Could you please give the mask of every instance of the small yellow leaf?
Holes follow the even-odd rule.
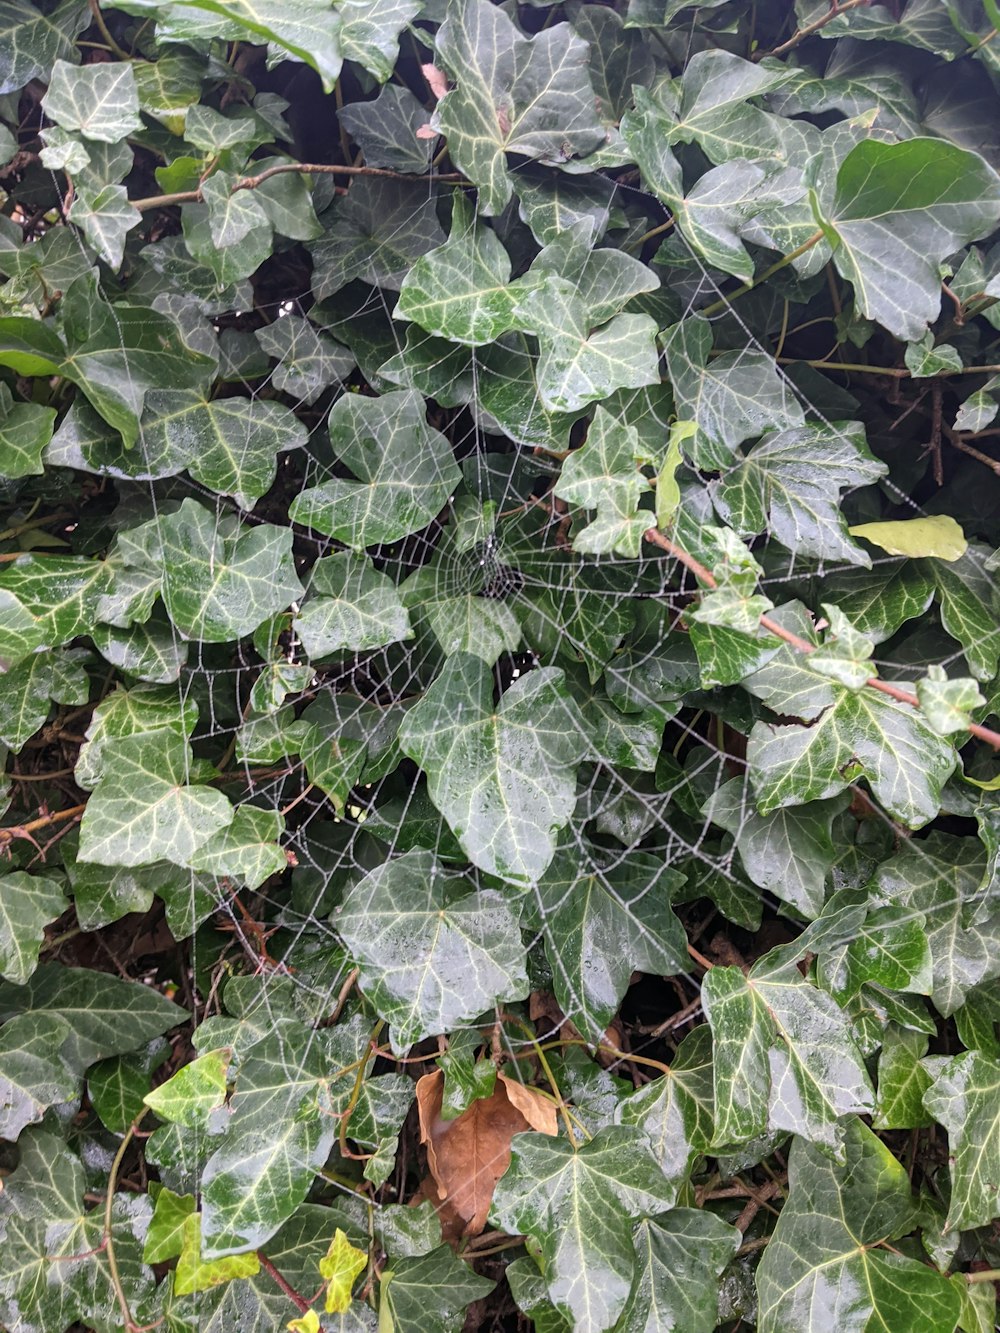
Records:
[[[174,1275],[173,1291],[178,1296],[205,1290],[228,1282],[235,1278],[252,1277],[260,1271],[260,1264],[256,1251],[229,1256],[214,1260],[204,1260],[201,1256],[201,1215],[195,1212],[186,1218],[183,1225],[183,1244]]]
[[[963,775],[965,781],[985,791],[995,791],[1000,790],[1000,774],[994,777],[985,781]]]
[[[905,520],[875,522],[852,526],[849,530],[852,535],[861,537],[892,555],[920,558],[933,557],[951,562],[960,559],[967,549],[967,541],[961,527],[948,514]]]
[[[290,1320],[286,1326],[290,1333],[320,1333],[320,1321],[316,1312],[310,1308],[302,1317]]]
[[[351,1245],[343,1231],[338,1227],[325,1257],[319,1261],[319,1272],[328,1282],[325,1305],[326,1313],[344,1313],[350,1306],[354,1281],[367,1264],[368,1258],[367,1253]]]

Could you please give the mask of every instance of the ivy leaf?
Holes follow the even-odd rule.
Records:
[[[449,875],[430,852],[417,849],[377,868],[350,890],[336,916],[337,929],[361,967],[362,983],[379,1013],[391,1024],[392,1049],[401,1055],[423,1037],[449,1031],[501,1002],[524,998],[529,988],[517,919],[496,890],[470,892],[467,880]]]
[[[43,105],[46,115],[64,129],[80,132],[86,138],[107,143],[115,143],[141,128],[138,96],[132,65],[129,61],[75,65],[58,58],[53,64]]]
[[[483,1299],[496,1284],[472,1272],[469,1265],[463,1263],[449,1246],[443,1245],[425,1255],[401,1258],[384,1269],[380,1275],[380,1325],[395,1330],[418,1328],[427,1333],[452,1333],[461,1326],[467,1306],[473,1301]]]
[[[894,144],[867,139],[852,149],[839,168],[833,204],[827,213],[814,201],[817,219],[832,247],[837,270],[853,285],[859,310],[905,342],[918,342],[939,313],[941,302],[941,262],[965,244],[993,231],[1000,217],[1000,182],[978,155],[938,139],[914,138]]]
[[[940,735],[946,735],[967,730],[971,720],[971,712],[987,703],[973,678],[967,677],[948,679],[943,667],[933,664],[928,669],[927,676],[917,682],[916,689],[922,713],[933,730]]]
[[[919,828],[933,818],[938,811],[941,788],[955,766],[955,753],[915,709],[870,689],[852,690],[840,685],[833,687],[833,703],[807,726],[754,723],[746,754],[759,811],[765,815],[782,807],[835,796],[863,775],[885,808],[909,827]],[[769,705],[783,711],[780,705],[769,699]],[[748,688],[755,692],[752,676]]]
[[[117,270],[121,265],[128,232],[141,223],[143,215],[129,202],[125,186],[110,184],[95,192],[80,189],[69,211],[69,219],[79,226],[101,259]]]
[[[614,1112],[615,1123],[639,1127],[645,1133],[649,1146],[667,1181],[675,1192],[672,1207],[698,1159],[709,1151],[714,1135],[714,1100],[711,1032],[707,1024],[700,1024],[685,1037],[670,1064],[669,1072],[619,1100]]]
[[[680,876],[647,855],[634,854],[606,868],[581,855],[575,846],[559,851],[535,888],[537,920],[545,939],[546,955],[552,970],[554,990],[562,1010],[588,1040],[601,1041],[627,989],[634,969],[654,975],[671,975],[684,971],[687,965],[685,941],[679,921],[664,900],[683,882]]]
[[[275,387],[307,404],[312,404],[328,386],[345,382],[355,364],[354,356],[325,334],[319,332],[308,320],[292,315],[287,315],[256,331],[255,336],[262,350],[280,362],[271,375]]]
[[[523,37],[506,14],[484,0],[452,5],[437,35],[437,51],[457,85],[440,103],[436,118],[441,132],[447,136],[452,160],[479,188],[479,205],[487,216],[501,212],[511,197],[514,185],[506,163],[507,152],[557,166],[596,150],[606,137],[598,116],[593,90],[586,69],[587,45],[567,24],[557,23],[532,38]]]
[[[950,1202],[945,1226],[950,1229],[964,1230],[987,1225],[1000,1213],[1000,1190],[996,1184],[997,1172],[994,1165],[1000,1152],[1000,1118],[998,1114],[997,1090],[1000,1085],[1000,1061],[980,1051],[968,1051],[950,1059],[937,1061],[931,1085],[924,1094],[924,1105],[931,1116],[948,1130],[950,1181]]]
[[[516,303],[516,314],[522,325],[538,335],[537,391],[544,407],[551,411],[572,412],[593,401],[606,398],[617,389],[641,387],[659,382],[656,324],[648,315],[620,314],[592,332],[590,312],[574,284],[563,278],[551,278],[542,287],[533,289]]]
[[[293,628],[311,658],[319,658],[341,650],[362,651],[413,637],[409,618],[395,586],[389,578],[375,569],[369,557],[352,552],[344,552],[318,560],[311,570],[309,594],[300,613],[293,619]]]
[[[338,1228],[326,1254],[319,1264],[320,1275],[328,1282],[324,1304],[327,1313],[343,1313],[349,1308],[355,1279],[366,1266],[368,1261],[368,1253],[351,1245],[345,1233]]]
[[[165,1187],[161,1187],[156,1197],[154,1212],[144,1243],[143,1258],[146,1263],[161,1263],[177,1257],[181,1252],[184,1241],[184,1226],[186,1219],[196,1211],[196,1201],[193,1196],[177,1194]]]
[[[863,1333],[879,1324],[893,1329],[902,1319],[913,1333],[943,1333],[957,1322],[960,1305],[958,1291],[939,1273],[915,1260],[877,1246],[907,1233],[915,1221],[909,1180],[903,1167],[864,1125],[855,1119],[846,1127],[846,1163],[839,1165],[802,1139],[793,1140],[789,1158],[789,1194],[757,1273],[760,1333],[795,1333],[822,1328],[832,1292],[853,1292],[850,1302],[838,1301],[838,1327],[845,1333]]]
[[[111,742],[106,748],[107,766],[86,807],[81,825],[79,859],[114,866],[148,865],[162,859],[185,865],[203,844],[233,821],[234,811],[224,794],[207,787],[188,784],[192,761],[186,741],[168,732],[144,733]]]
[[[417,131],[427,124],[427,112],[408,89],[387,82],[373,101],[351,103],[338,110],[338,122],[362,150],[367,166],[417,174],[426,172],[433,151],[432,140],[417,136]]]
[[[967,549],[967,542],[960,526],[949,515],[936,515],[928,517],[854,525],[850,530],[853,535],[860,536],[892,555],[915,557],[933,557],[950,562],[960,559]]]
[[[838,495],[843,490],[873,483],[886,473],[886,465],[871,455],[861,423],[851,422],[787,430],[766,436],[744,459],[728,469],[712,487],[713,502],[722,518],[743,537],[754,537],[766,528],[791,552],[871,567],[867,552],[849,539],[847,524],[839,508]]]
[[[201,1231],[201,1214],[193,1213],[185,1217],[182,1226],[182,1245],[173,1279],[173,1292],[178,1295],[200,1292],[236,1279],[251,1277],[260,1271],[260,1261],[256,1252],[209,1260],[202,1258]]]
[[[720,1316],[717,1281],[743,1241],[739,1231],[709,1212],[680,1207],[659,1218],[642,1219],[635,1228],[634,1238],[637,1260],[635,1284],[616,1328],[619,1333],[650,1333],[654,1329],[682,1328],[688,1333],[712,1333]]]
[[[52,11],[45,13],[19,0],[4,0],[0,9],[0,95],[16,92],[40,75],[46,75],[58,59],[68,60],[76,56],[75,38],[90,22],[89,9],[78,0],[64,0]]]
[[[501,241],[492,229],[476,220],[473,210],[457,192],[452,205],[451,233],[445,244],[418,259],[404,280],[394,318],[414,321],[431,334],[472,347],[490,343],[515,326],[513,311],[518,297],[517,287],[511,285],[511,261]]]
[[[935,830],[915,845],[907,841],[898,852],[878,867],[873,884],[878,901],[922,915],[931,956],[932,1000],[939,1013],[946,1017],[961,1009],[970,990],[1000,973],[997,945],[1000,920],[989,896],[979,900],[979,887],[983,876],[984,850],[976,838],[957,838]]]
[[[290,508],[291,517],[358,550],[368,545],[395,541],[425,527],[442,507],[461,477],[446,438],[426,424],[423,399],[409,390],[372,398],[349,394],[339,399],[331,411],[328,426],[332,443],[342,463],[360,480],[335,478],[298,493]]]
[[[60,1058],[79,1075],[97,1060],[131,1051],[184,1021],[188,1014],[151,987],[89,969],[71,968],[55,963],[41,963],[25,986],[0,985],[0,1010],[21,1009],[25,1019],[52,1015],[62,1020],[68,1031],[62,1043],[50,1041],[48,1049],[60,1051]]]
[[[41,876],[34,876],[22,871],[14,871],[0,878],[0,975],[17,985],[26,982],[37,965],[39,949],[44,938],[44,927],[61,915],[67,905],[65,896],[57,881]]]
[[[429,797],[444,816],[466,854],[477,866],[518,886],[535,883],[554,857],[557,832],[570,820],[576,801],[575,770],[586,749],[586,742],[559,668],[542,668],[528,673],[513,683],[495,707],[492,701],[493,681],[488,667],[477,658],[461,652],[448,659],[440,675],[406,717],[398,732],[401,748],[427,772]]]
[[[307,246],[313,260],[312,291],[320,302],[339,291],[355,278],[373,285],[398,291],[413,262],[446,241],[437,216],[436,197],[404,180],[390,180],[361,176],[352,183],[349,192],[320,217],[325,233]]]
[[[178,470],[185,467],[195,479],[219,494],[233,496],[242,507],[249,508],[274,484],[279,453],[303,446],[308,432],[289,410],[277,403],[242,397],[212,399],[202,391],[158,389],[148,392],[141,424],[146,457],[156,457],[158,453],[175,461]]]
[[[15,1142],[25,1126],[41,1120],[46,1110],[52,1105],[68,1101],[77,1091],[78,1075],[66,1065],[60,1051],[70,1031],[68,1023],[60,1015],[28,1013],[9,1019],[0,1030],[0,1130],[5,1139]]]
[[[875,1098],[846,1016],[833,999],[804,979],[794,964],[766,956],[745,976],[735,967],[715,967],[703,980],[702,999],[714,1038],[714,1073],[717,1146],[747,1141],[769,1129],[790,1131],[839,1154],[847,1115],[871,1112]]]
[[[733,835],[745,870],[750,879],[761,888],[773,893],[809,918],[819,915],[823,908],[825,880],[837,857],[832,834],[833,819],[847,806],[845,798],[793,806],[761,816],[748,808],[746,788],[739,779],[733,779],[722,786],[710,797],[704,808],[705,815]]]
[[[250,633],[267,618],[304,594],[295,572],[291,551],[293,534],[290,529],[269,525],[244,527],[236,520],[216,515],[192,499],[185,499],[177,512],[157,520],[158,535],[162,543],[164,603],[173,623],[184,636],[211,642],[228,642]]]
[[[157,1088],[144,1096],[143,1101],[162,1120],[191,1127],[207,1128],[211,1112],[221,1106],[225,1100],[230,1052],[224,1049],[206,1052],[181,1068]]]
[[[640,554],[644,532],[654,523],[651,511],[639,511],[639,498],[651,489],[651,484],[638,468],[644,460],[644,450],[637,430],[613,417],[605,408],[598,406],[595,411],[584,445],[571,453],[564,463],[554,489],[555,494],[571,503],[597,512],[596,520],[574,533],[574,549],[582,554],[614,552],[635,558]]]
[[[12,479],[43,473],[42,453],[52,436],[56,414],[55,409],[32,403],[16,402],[7,384],[0,384],[0,468],[4,475]]]
[[[678,417],[696,422],[698,430],[686,450],[696,465],[714,470],[731,466],[734,452],[743,441],[763,434],[765,430],[797,428],[804,425],[804,414],[788,384],[782,380],[770,355],[749,348],[708,358],[714,341],[710,324],[701,317],[689,318],[667,330],[664,336],[667,365],[674,388]]]
[[[610,1329],[625,1309],[636,1269],[631,1223],[641,1215],[659,1212],[673,1204],[670,1189],[648,1151],[641,1130],[609,1125],[576,1150],[567,1142],[536,1133],[518,1134],[512,1141],[511,1165],[498,1183],[490,1213],[493,1223],[512,1234],[528,1235],[539,1249],[550,1300],[556,1309],[581,1328]]]
[[[957,560],[939,559],[921,566],[933,572],[942,624],[947,633],[960,643],[972,674],[980,681],[989,681],[996,675],[1000,660],[1000,594],[987,564],[989,553],[982,544],[974,543]]]

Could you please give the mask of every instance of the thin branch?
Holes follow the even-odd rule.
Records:
[[[645,532],[645,539],[676,559],[687,568],[710,590],[718,588],[718,581],[701,563],[654,527]],[[790,645],[798,652],[804,654],[816,651],[817,646],[781,625],[768,615],[762,615],[759,622],[761,627]],[[919,698],[913,693],[876,677],[871,677],[864,683],[896,701],[920,709]],[[1000,752],[1000,733],[976,723],[969,723],[968,732]]]
[[[133,1321],[127,1297],[119,1273],[112,1235],[112,1215],[117,1177],[126,1152],[142,1120],[147,1113],[145,1108],[131,1124],[125,1134],[113,1160],[109,1174],[107,1192],[105,1201],[103,1243],[106,1251],[111,1284],[115,1292],[122,1315],[125,1333],[138,1333],[138,1327]]]
[[[870,0],[836,0],[832,0],[830,10],[812,23],[794,33],[787,41],[770,51],[754,53],[753,59],[758,62],[766,57],[775,57],[780,56],[793,49],[828,25],[832,20],[849,11],[869,4]]]
[[[293,1303],[302,1315],[307,1313],[310,1308],[309,1304],[288,1282],[263,1252],[258,1249],[257,1256],[261,1266],[269,1275],[280,1289]]]
[[[112,52],[119,60],[130,61],[134,58],[120,46],[111,33],[105,21],[100,8],[99,0],[89,0],[89,7],[96,26]]]
[[[293,173],[304,174],[381,177],[406,182],[425,184],[429,183],[466,184],[466,178],[459,173],[442,173],[434,175],[423,175],[400,173],[393,170],[361,166],[292,162],[278,164],[256,175],[240,178],[232,188],[232,193],[249,189],[256,189],[267,180],[277,175]],[[129,201],[136,210],[142,212],[155,208],[193,202],[203,202],[201,189],[178,192]]]
[[[824,231],[818,230],[804,242],[756,276],[732,292],[723,296],[717,301],[696,313],[706,318],[726,310],[733,300],[749,292],[789,265],[797,258],[806,253],[824,239]]]

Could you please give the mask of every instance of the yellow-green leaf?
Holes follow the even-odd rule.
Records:
[[[260,1261],[255,1251],[211,1260],[203,1260],[201,1252],[201,1213],[194,1213],[185,1220],[183,1230],[183,1244],[174,1276],[173,1290],[175,1295],[182,1295],[205,1290],[228,1282],[236,1278],[254,1277],[260,1270]]]
[[[677,421],[671,425],[668,445],[663,464],[659,470],[656,483],[655,506],[657,526],[662,530],[667,529],[672,522],[680,502],[680,490],[675,476],[677,468],[683,461],[681,446],[682,442],[694,436],[698,428],[694,421]]]
[[[367,1264],[368,1256],[366,1252],[351,1245],[344,1232],[338,1227],[325,1257],[319,1261],[320,1274],[327,1280],[325,1307],[327,1313],[344,1313],[350,1306],[354,1281]]]
[[[914,558],[933,557],[951,562],[960,559],[967,549],[967,541],[961,527],[948,514],[904,520],[868,523],[852,526],[849,530],[852,535],[862,537],[892,555]]]

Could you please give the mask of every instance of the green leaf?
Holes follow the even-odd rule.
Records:
[[[0,878],[0,976],[16,984],[22,984],[28,980],[37,965],[39,950],[44,937],[44,927],[63,913],[68,905],[61,886],[52,879],[28,874],[22,871],[14,871]]]
[[[99,1062],[87,1072],[87,1096],[102,1122],[112,1133],[123,1135],[144,1111],[143,1099],[149,1089],[152,1074],[171,1054],[171,1045],[164,1038],[155,1038],[139,1052],[110,1058]]]
[[[471,1271],[469,1265],[463,1263],[449,1246],[443,1245],[425,1255],[402,1258],[388,1266],[379,1274],[380,1290],[379,1329],[401,1333],[404,1329],[419,1328],[427,1333],[450,1333],[461,1326],[467,1306],[473,1301],[482,1299],[492,1291],[495,1284]]]
[[[876,797],[894,817],[917,829],[933,818],[938,810],[941,788],[955,766],[955,752],[928,724],[918,711],[867,687],[857,691],[835,684],[826,695],[815,687],[822,678],[803,664],[797,668],[796,687],[770,689],[769,681],[782,670],[776,658],[745,683],[775,711],[808,718],[809,725],[754,723],[746,756],[759,810],[764,815],[782,807],[835,796],[862,775],[867,778]],[[813,693],[808,706],[802,692],[807,688]]]
[[[157,520],[158,537],[162,544],[164,604],[176,628],[187,637],[212,642],[227,642],[247,635],[267,618],[304,594],[292,563],[292,530],[271,525],[243,526],[236,519],[217,515],[191,499],[185,499],[177,512]]]
[[[309,592],[301,611],[293,620],[293,628],[311,658],[318,658],[343,650],[364,650],[411,638],[412,632],[407,612],[392,581],[374,568],[369,557],[350,551],[322,558],[311,569]]]
[[[388,82],[373,101],[351,103],[338,110],[338,122],[362,150],[367,166],[418,174],[426,171],[433,152],[433,140],[417,136],[417,131],[428,123],[428,114],[409,90]]]
[[[75,37],[92,21],[88,7],[78,0],[65,0],[47,13],[19,0],[3,0],[0,11],[0,94],[15,93],[41,74],[47,75],[58,58],[65,60],[76,56]]]
[[[329,420],[330,439],[341,461],[359,480],[335,478],[298,493],[290,509],[291,518],[359,550],[368,545],[395,541],[425,527],[438,513],[461,478],[446,438],[426,424],[422,399],[414,392],[396,392],[373,398],[347,394],[334,405]]]
[[[188,785],[192,761],[186,741],[168,732],[145,733],[110,742],[106,749],[107,767],[86,807],[81,825],[80,860],[115,866],[149,865],[160,859],[184,865],[213,835],[231,823],[235,812],[224,794],[204,786]]]
[[[638,1264],[635,1284],[616,1328],[621,1333],[649,1333],[655,1329],[683,1328],[691,1333],[711,1333],[719,1318],[718,1280],[743,1240],[739,1231],[708,1212],[680,1207],[659,1218],[641,1220],[633,1232]]]
[[[24,1127],[40,1120],[49,1106],[70,1100],[77,1090],[78,1076],[67,1064],[61,1051],[70,1032],[68,1022],[58,1014],[40,1013],[25,1013],[6,1022],[0,1030],[0,1133],[5,1140],[16,1141]]]
[[[43,473],[42,453],[52,436],[56,414],[55,409],[32,403],[15,402],[10,390],[6,384],[0,384],[0,471],[7,477],[12,479]]]
[[[625,1309],[637,1267],[631,1225],[637,1218],[672,1206],[671,1190],[648,1152],[641,1130],[609,1125],[577,1150],[567,1142],[532,1132],[513,1137],[510,1166],[497,1185],[490,1216],[494,1224],[514,1234],[528,1235],[538,1248],[551,1304],[580,1328],[611,1328]]]
[[[279,363],[272,373],[272,381],[277,388],[307,404],[313,403],[328,386],[345,382],[355,363],[353,355],[329,337],[317,331],[309,321],[293,315],[288,315],[257,331],[255,336],[263,351],[278,359]]]
[[[869,452],[861,423],[851,422],[827,426],[809,426],[767,435],[742,461],[726,469],[712,488],[713,501],[721,517],[743,537],[755,536],[767,528],[790,552],[869,566],[868,554],[848,538],[848,528],[837,501],[840,491],[873,483],[888,469]]]
[[[451,876],[429,851],[413,850],[375,869],[350,890],[336,917],[337,929],[361,967],[362,983],[380,1015],[390,1022],[393,1049],[401,1055],[423,1037],[444,1033],[500,1003],[525,997],[529,988],[517,918],[495,889],[472,892],[465,878]]]
[[[716,469],[730,467],[738,445],[769,430],[803,427],[804,414],[788,384],[780,376],[771,356],[755,350],[726,351],[710,359],[713,337],[710,323],[701,317],[691,317],[667,330],[664,336],[666,360],[675,395],[678,416],[696,422],[698,429],[687,450],[696,466]]]
[[[478,659],[462,652],[450,658],[436,681],[404,719],[399,735],[401,748],[427,772],[429,797],[444,816],[466,854],[478,867],[517,885],[535,884],[553,858],[558,831],[569,821],[576,801],[575,770],[586,749],[585,740],[559,668],[541,668],[518,679],[494,707],[490,670]]]
[[[823,1327],[821,1312],[829,1309],[830,1293],[841,1289],[857,1293],[849,1305],[839,1305],[839,1326],[846,1333],[862,1333],[873,1326],[896,1327],[901,1319],[916,1333],[945,1333],[958,1321],[959,1295],[940,1273],[900,1254],[876,1247],[878,1242],[891,1241],[910,1230],[915,1220],[910,1185],[904,1169],[870,1131],[856,1120],[849,1127],[846,1143],[847,1161],[840,1167],[802,1140],[794,1141],[789,1158],[789,1195],[758,1271],[759,1325],[763,1333],[798,1333]]]
[[[1000,599],[995,578],[991,577],[986,549],[976,542],[957,560],[938,561],[929,567],[933,572],[942,624],[947,633],[960,643],[972,673],[979,681],[989,681],[996,675],[1000,659]]]
[[[573,283],[564,278],[550,278],[543,287],[532,289],[516,303],[516,315],[521,325],[538,335],[537,391],[543,406],[550,411],[572,412],[621,388],[633,388],[659,383],[655,322],[647,315],[621,314],[594,330],[591,312]]]
[[[41,963],[25,986],[0,985],[0,1010],[23,1009],[25,1019],[53,1015],[69,1027],[59,1057],[80,1074],[95,1061],[134,1050],[187,1019],[187,1012],[162,996],[156,989],[139,982],[128,981],[92,969],[67,967],[57,963]]]
[[[300,1025],[276,1027],[242,1058],[222,1140],[207,1162],[202,1179],[202,1256],[211,1260],[257,1248],[268,1241],[304,1199],[314,1177],[327,1158],[338,1133],[337,1114],[346,1108],[354,1080],[355,1064],[369,1044],[362,1019],[320,1033]]]
[[[1000,1062],[979,1051],[969,1051],[938,1063],[931,1085],[924,1095],[924,1107],[948,1132],[951,1191],[946,1227],[959,1230],[988,1225],[1000,1212],[1000,1191],[995,1183],[996,1171],[994,1164],[1000,1149],[1000,1120],[997,1103],[997,1089],[1000,1084]]]
[[[965,554],[967,544],[964,534],[958,524],[949,515],[937,515],[932,517],[861,524],[849,528],[852,535],[860,536],[892,555],[912,557],[935,557],[949,562],[958,560]]]
[[[340,198],[320,217],[325,233],[307,246],[313,260],[312,290],[317,300],[324,301],[355,279],[397,292],[414,262],[446,241],[437,216],[435,195],[407,180],[391,180],[361,176],[353,182],[346,197]]]
[[[229,1051],[225,1048],[205,1053],[182,1067],[164,1083],[144,1096],[143,1101],[160,1119],[190,1127],[207,1128],[211,1112],[222,1106],[226,1095]]]
[[[456,166],[479,188],[479,205],[488,216],[503,211],[515,187],[506,162],[507,152],[555,166],[592,152],[604,141],[605,133],[597,114],[593,90],[586,70],[587,46],[567,24],[557,23],[532,38],[523,37],[505,13],[483,0],[453,3],[437,36],[437,50],[457,86],[440,102],[436,122],[448,139],[450,155]]]
[[[414,321],[429,333],[472,347],[490,343],[515,326],[514,308],[518,298],[517,285],[511,285],[511,260],[493,229],[477,222],[472,209],[457,192],[452,205],[451,231],[447,243],[416,260],[403,282],[394,318]]]
[[[804,979],[795,964],[765,956],[745,977],[736,967],[715,967],[704,979],[701,998],[714,1036],[715,1146],[745,1142],[769,1130],[790,1131],[839,1154],[847,1116],[871,1112],[875,1098],[846,1016],[831,998]]]
[[[650,1148],[668,1183],[675,1191],[674,1201],[687,1181],[696,1162],[710,1149],[714,1135],[714,1094],[711,1032],[707,1024],[700,1024],[684,1039],[670,1063],[669,1072],[622,1098],[614,1110],[615,1123],[642,1128]]]
[[[636,558],[640,553],[644,533],[653,523],[652,513],[638,510],[640,497],[651,489],[651,484],[639,469],[645,458],[638,432],[632,427],[618,421],[603,407],[597,407],[584,445],[571,453],[564,463],[554,488],[555,494],[571,503],[597,512],[596,520],[574,533],[574,549],[581,553],[615,552]]]
[[[655,975],[674,975],[687,967],[685,940],[680,923],[668,905],[670,889],[680,887],[681,877],[650,857],[639,853],[605,867],[581,854],[575,844],[560,850],[535,888],[537,921],[544,936],[555,994],[564,1013],[588,1040],[601,1041],[627,989],[633,969]]]
[[[933,1080],[920,1061],[927,1051],[927,1035],[900,1028],[892,1028],[886,1032],[878,1063],[876,1110],[872,1125],[878,1129],[904,1129],[928,1127],[934,1122],[925,1109],[923,1099]]]
[[[973,678],[961,677],[948,680],[943,667],[932,664],[928,669],[927,676],[917,682],[916,690],[922,712],[931,727],[940,735],[946,735],[967,730],[970,723],[972,711],[987,703]]]
[[[128,62],[95,63],[78,67],[59,58],[53,64],[44,103],[45,114],[63,128],[80,132],[85,138],[113,144],[141,127],[138,97],[132,64]]]
[[[108,572],[99,562],[69,557],[25,554],[0,567],[0,658],[8,666],[41,649],[57,646],[85,632],[96,616],[98,600],[109,584]]]
[[[820,914],[823,906],[826,876],[838,858],[832,834],[833,819],[847,806],[843,799],[792,806],[767,815],[759,815],[749,808],[745,785],[738,779],[732,779],[712,794],[704,808],[705,815],[733,835],[745,870],[750,879],[762,889],[771,892],[810,919]]]
[[[917,138],[896,144],[869,139],[858,144],[843,161],[837,174],[836,193],[829,211],[815,208],[839,272],[853,285],[858,309],[904,341],[918,342],[941,310],[941,261],[968,242],[993,231],[1000,217],[1000,182],[978,155],[937,139]]]
[[[141,224],[142,214],[130,204],[124,185],[110,184],[95,192],[80,190],[69,211],[69,219],[79,226],[99,257],[116,270],[121,266],[128,232]]]

